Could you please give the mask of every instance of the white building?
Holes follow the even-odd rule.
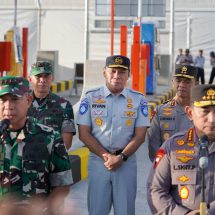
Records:
[[[84,63],[86,57],[93,60],[104,60],[106,56],[110,54],[110,29],[109,25],[110,19],[110,0],[17,0],[17,14],[16,25],[21,28],[26,27],[29,29],[29,67],[36,58],[37,50],[59,51],[59,65],[70,68],[74,67],[74,63]],[[175,56],[178,48],[190,48],[192,54],[195,56],[200,48],[204,50],[204,54],[207,59],[207,67],[210,68],[209,63],[209,52],[215,49],[215,39],[214,35],[215,27],[215,0],[175,0],[174,15],[174,51],[173,55]],[[143,17],[143,20],[154,21],[160,28],[160,51],[161,55],[170,55],[169,45],[170,19],[170,0],[142,0],[142,12],[149,17]],[[115,25],[114,50],[115,55],[119,53],[119,26],[122,24],[132,25],[133,21],[137,18],[138,0],[115,0]],[[14,4],[15,0],[0,0],[0,41],[2,41],[7,30],[14,26]],[[129,34],[128,55],[130,55],[131,34]],[[86,14],[88,14],[88,27],[86,24]],[[150,16],[154,13],[159,17],[154,18]],[[88,10],[85,10],[86,2],[88,2]],[[129,28],[130,33],[133,29]],[[154,3],[154,7],[150,6]]]

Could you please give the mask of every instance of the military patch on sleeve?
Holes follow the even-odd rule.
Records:
[[[160,148],[157,152],[154,164],[154,170],[158,165],[159,163],[162,159],[166,153],[164,149]]]
[[[140,102],[140,106],[141,112],[146,118],[148,115],[148,107],[147,103],[145,99],[142,99]]]
[[[86,97],[85,99],[83,99],[80,105],[79,112],[82,116],[83,115],[87,112],[89,107],[89,103]]]

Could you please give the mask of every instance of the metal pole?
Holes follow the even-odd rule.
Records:
[[[89,57],[89,14],[88,12],[89,8],[89,4],[88,0],[85,0],[85,27],[84,42],[85,42],[84,45],[85,43],[84,50],[84,60],[87,60]]]
[[[188,13],[187,22],[187,48],[190,49],[190,43],[191,41],[190,42],[191,38],[191,29],[190,31],[191,25],[191,17],[190,13]]]
[[[14,25],[16,28],[17,22],[17,0],[15,0],[15,4],[14,15]]]
[[[109,54],[113,55],[114,53],[114,0],[111,0],[111,52],[110,50],[111,53]]]
[[[141,28],[141,24],[142,10],[142,0],[138,0],[138,19],[139,25]]]
[[[174,0],[170,0],[170,32],[169,47],[170,61],[170,65],[169,69],[170,69],[169,74],[169,78],[170,80],[170,75],[173,71],[174,67],[173,65],[174,53]]]
[[[39,0],[37,0],[37,4],[38,14],[38,47],[39,45],[38,50],[42,49],[41,48],[41,25],[42,21],[41,23],[42,18],[42,14],[41,1]]]

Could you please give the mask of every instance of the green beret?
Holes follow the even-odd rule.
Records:
[[[191,91],[191,104],[192,104],[197,107],[213,106],[215,105],[215,85],[210,84],[206,84],[204,85],[198,85],[193,87]]]
[[[43,74],[44,73],[49,74],[53,74],[53,69],[51,63],[47,61],[38,61],[31,66],[30,75],[35,76],[39,74]]]
[[[22,77],[12,76],[5,76],[0,78],[0,96],[2,96],[6,94],[11,94],[20,97],[24,95],[25,93],[30,92],[29,84],[28,80]]]
[[[130,62],[129,58],[126,57],[121,55],[113,55],[115,56],[110,56],[106,58],[106,65],[104,66],[111,68],[123,68],[127,70],[131,69],[130,68]]]

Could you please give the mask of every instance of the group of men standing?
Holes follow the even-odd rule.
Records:
[[[208,136],[209,164],[205,174],[209,181],[206,185],[206,200],[210,207],[207,212],[213,214],[215,197],[213,184],[215,151],[215,85],[209,85],[195,86],[196,71],[194,67],[187,65],[177,67],[171,81],[177,94],[173,99],[157,107],[155,116],[150,124],[147,99],[140,93],[126,87],[130,76],[130,61],[126,56],[116,55],[106,58],[105,66],[102,72],[106,82],[105,86],[87,91],[80,104],[77,119],[79,138],[90,150],[88,165],[88,210],[90,215],[108,215],[113,205],[114,215],[135,215],[135,202],[137,187],[137,166],[135,153],[147,136],[150,158],[153,163],[147,185],[147,195],[150,208],[153,214],[194,214],[199,210],[200,194],[200,173],[198,165],[199,153],[199,139],[203,134]],[[50,92],[51,85],[53,78],[53,70],[49,62],[38,62],[32,65],[28,80],[20,77],[0,77],[0,117],[2,121],[0,142],[1,152],[0,157],[1,179],[0,188],[2,200],[0,206],[6,206],[5,197],[16,204],[21,202],[21,206],[27,200],[38,197],[41,203],[40,210],[47,214],[62,214],[62,203],[72,182],[71,170],[67,152],[70,147],[75,130],[74,116],[71,104],[64,99]],[[33,86],[30,92],[29,82]]]
[[[194,59],[193,57],[190,53],[190,51],[189,49],[185,49],[185,51],[183,54],[183,49],[179,48],[181,49],[178,49],[178,54],[176,57],[175,62],[175,66],[177,67],[183,65],[190,65],[195,66],[196,70],[197,70],[197,74],[196,79],[198,83],[200,79],[201,80],[201,84],[205,84],[205,68],[204,70],[205,64],[205,58],[203,54],[203,50],[201,48],[198,52],[198,54]],[[215,55],[213,51],[211,52],[210,53],[210,64],[212,68],[209,80],[209,82],[207,83],[212,84],[215,76]]]
[[[155,115],[151,122],[151,126],[148,130],[147,135],[149,154],[150,159],[153,163],[147,182],[147,198],[152,214],[175,214],[173,215],[185,214],[194,215],[200,213],[201,192],[203,192],[204,187],[201,186],[202,180],[207,180],[205,192],[207,208],[204,214],[214,214],[215,210],[214,204],[215,196],[213,193],[214,188],[213,179],[213,175],[215,171],[214,165],[215,129],[215,85],[196,85],[196,71],[195,67],[188,65],[182,65],[177,67],[172,78],[172,84],[176,94],[174,98],[157,107]],[[198,162],[201,157],[201,141],[198,139],[205,135],[209,138],[205,147],[207,152],[205,156],[208,158],[208,166],[205,170],[205,178],[201,178],[201,169]]]

